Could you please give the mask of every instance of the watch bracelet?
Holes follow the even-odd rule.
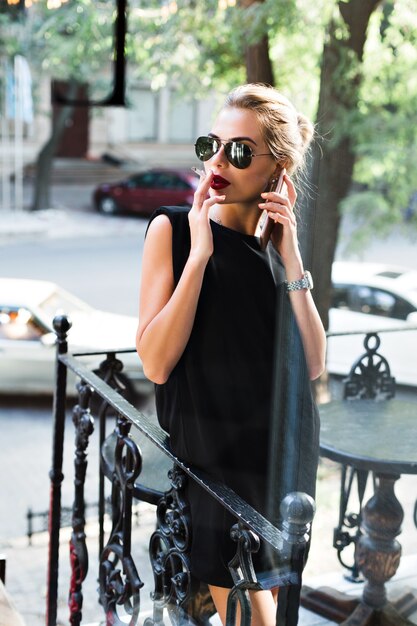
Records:
[[[310,288],[310,283],[307,276],[306,277],[306,273],[304,273],[302,277],[302,278],[292,281],[285,281],[286,285],[286,288],[287,292],[297,291],[300,290],[305,289],[309,290]]]

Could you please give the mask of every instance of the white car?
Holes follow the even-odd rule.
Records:
[[[134,348],[137,323],[136,318],[97,310],[55,284],[47,281],[6,278],[0,278],[0,394],[52,394],[54,387],[55,349],[56,339],[52,324],[54,316],[62,314],[68,315],[72,323],[68,336],[69,352],[97,351]],[[153,385],[144,375],[141,361],[134,351],[119,356],[124,364],[123,373],[124,379],[129,391],[142,397],[150,397],[153,392]],[[96,370],[104,359],[105,355],[83,357],[82,362]],[[75,394],[75,375],[68,374],[68,394]]]
[[[379,333],[381,343],[378,352],[386,358],[397,384],[417,386],[417,271],[397,266],[369,263],[335,262],[332,269],[332,279],[333,287],[329,326],[330,333],[340,333],[359,330],[368,331],[399,329],[394,331]],[[364,353],[364,334],[328,337],[327,368],[331,374],[347,375],[353,362]]]

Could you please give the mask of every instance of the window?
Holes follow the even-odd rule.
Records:
[[[346,286],[334,285],[332,290],[331,299],[331,307],[340,309],[349,310],[350,306],[349,305],[349,288]]]
[[[392,313],[392,317],[399,319],[406,320],[409,314],[417,311],[415,307],[405,300],[399,297],[396,297],[395,305]]]
[[[51,320],[57,315],[63,314],[68,315],[82,311],[89,313],[94,309],[87,304],[79,300],[67,292],[58,290],[53,292],[41,303],[39,305],[42,310]]]
[[[363,313],[405,320],[410,313],[416,309],[404,299],[384,290],[366,286],[357,286],[355,290],[355,309]]]
[[[44,333],[44,331],[34,318],[29,310],[24,308],[0,307],[0,339],[24,341],[34,341],[39,339]]]
[[[150,172],[145,173],[141,174],[131,177],[128,182],[128,188],[138,188],[155,189],[160,187],[160,177],[158,173]]]
[[[171,90],[169,117],[169,141],[176,143],[185,143],[194,141],[195,137],[196,101],[178,97],[174,90]]]
[[[168,189],[180,191],[189,189],[191,187],[187,183],[180,178],[174,174],[167,172],[159,174],[157,183],[160,188],[164,189]]]
[[[415,307],[406,300],[388,291],[364,285],[334,285],[332,290],[331,303],[331,307],[346,310],[384,317],[388,317],[402,320],[406,320],[409,314],[417,310]]]
[[[155,141],[157,137],[157,130],[158,98],[158,94],[145,87],[142,88],[138,87],[130,90],[128,94],[128,98],[130,102],[130,107],[127,111],[127,127],[128,141]]]

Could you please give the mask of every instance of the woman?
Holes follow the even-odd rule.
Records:
[[[325,334],[309,289],[298,245],[294,206],[297,194],[290,176],[300,167],[313,133],[312,125],[276,89],[248,83],[230,92],[208,136],[197,139],[196,152],[205,167],[190,211],[179,207],[160,208],[151,218],[144,247],[137,347],[146,375],[155,382],[159,423],[169,432],[173,451],[183,460],[201,468],[236,491],[261,513],[267,513],[268,453],[275,347],[279,350],[282,338],[274,336],[278,302],[284,303],[296,321],[310,379],[318,377],[324,368]],[[227,566],[236,549],[228,534],[235,519],[196,485],[188,485],[188,495],[191,507],[193,538],[190,563],[195,576],[208,584],[221,620],[225,623],[227,596],[233,584]],[[252,592],[253,626],[274,624],[279,587],[295,582],[263,545],[252,558],[262,590]],[[293,487],[313,494],[318,450],[318,423],[309,388],[299,390],[303,400],[302,468]],[[274,227],[265,251],[259,241],[260,219],[263,214],[273,219]],[[268,190],[284,168],[286,193]]]

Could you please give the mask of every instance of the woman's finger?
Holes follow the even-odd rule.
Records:
[[[284,225],[287,221],[288,225],[292,225],[290,226],[296,226],[296,222],[292,217],[291,215],[285,214],[281,212],[276,212],[268,211],[268,216],[276,223],[280,223]]]
[[[287,189],[287,191],[288,199],[291,205],[291,208],[293,208],[297,198],[297,193],[295,189],[294,185],[290,177],[286,174],[285,173],[284,179]]]
[[[286,192],[284,193],[271,191],[262,193],[261,196],[266,202],[273,202],[287,206],[292,210],[296,200],[297,194],[294,186],[291,180],[288,175],[285,175],[284,179]]]
[[[293,210],[291,205],[288,200],[285,204],[271,201],[270,202],[260,203],[259,206],[261,210],[266,210],[269,214],[274,215],[276,214],[288,217],[291,221],[295,223],[295,218]]]
[[[226,196],[224,195],[214,195],[216,196],[211,196],[205,200],[199,209],[200,214],[201,214],[207,217],[209,213],[211,207],[217,203],[220,202],[224,201]]]
[[[208,192],[210,188],[213,178],[213,171],[209,170],[208,174],[200,175],[200,180],[196,191],[194,195],[194,202],[192,206],[200,209],[207,198]]]

